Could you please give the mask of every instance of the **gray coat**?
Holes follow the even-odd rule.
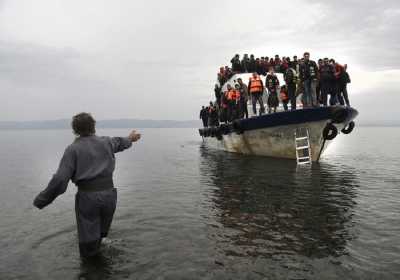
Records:
[[[90,136],[77,138],[73,143],[66,148],[57,171],[53,176],[46,189],[41,192],[34,200],[34,205],[41,209],[53,202],[56,197],[62,194],[66,191],[69,180],[78,186],[97,178],[106,178],[105,182],[113,188],[112,179],[112,174],[115,168],[115,158],[114,153],[122,151],[132,146],[132,142],[126,137],[101,137],[94,135]]]

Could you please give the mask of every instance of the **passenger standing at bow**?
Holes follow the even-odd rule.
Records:
[[[233,120],[243,118],[243,113],[242,104],[244,101],[242,97],[239,84],[235,84],[234,96],[235,98],[235,107]]]
[[[350,106],[350,104],[348,96],[347,88],[347,84],[351,82],[350,77],[347,71],[347,64],[344,64],[343,69],[344,67],[344,76],[342,81],[343,83],[342,94],[339,95],[339,102],[341,105],[345,105],[344,104],[343,100],[344,102],[345,100],[346,106]]]
[[[282,87],[281,85],[280,92],[280,98],[285,111],[288,111],[288,107],[287,105],[289,101],[289,97],[287,89],[287,85],[283,85]]]
[[[224,91],[221,97],[221,103],[219,109],[219,121],[222,123],[227,123],[228,121],[228,91]]]
[[[256,106],[257,102],[258,101],[260,105],[259,115],[264,114],[265,110],[263,102],[262,97],[264,91],[264,87],[263,83],[261,79],[255,71],[249,79],[248,90],[250,94],[252,100],[253,112],[254,115],[258,115],[257,114]]]
[[[218,111],[217,107],[211,100],[209,104],[208,122],[208,124],[209,127],[214,127],[219,125],[219,122]]]
[[[242,67],[239,54],[237,54],[231,59],[230,63],[231,61],[231,67],[233,72],[236,73],[241,73],[242,71]]]
[[[337,96],[337,100],[341,106],[345,104],[344,102],[346,101],[346,105],[350,106],[349,105],[349,101],[347,95],[347,89],[345,93],[344,92],[346,87],[347,81],[346,82],[347,79],[344,66],[343,66],[337,62],[335,64],[335,74],[337,86],[337,92],[336,90]]]
[[[317,65],[314,61],[309,59],[310,55],[307,51],[304,54],[304,63],[300,67],[300,78],[303,84],[304,88],[303,99],[304,103],[304,107],[309,107],[313,106],[316,107],[317,105],[316,92],[316,88],[318,80],[318,69]]]
[[[79,247],[80,253],[82,257],[90,257],[96,255],[99,251],[102,238],[106,237],[110,228],[116,206],[117,198],[117,193],[113,183],[113,172],[115,168],[115,153],[120,152],[132,146],[132,142],[138,141],[142,136],[133,130],[127,137],[100,137],[95,134],[95,121],[91,115],[87,113],[81,113],[73,117],[72,122],[72,129],[77,137],[74,142],[67,147],[62,158],[57,171],[50,181],[46,189],[36,196],[33,203],[37,208],[42,209],[54,201],[57,197],[65,192],[70,180],[79,188],[75,198],[75,208],[78,231]]]
[[[219,84],[215,84],[214,91],[217,104],[219,107],[221,104],[221,86],[220,88]]]
[[[334,66],[330,64],[328,58],[324,58],[321,66],[319,70],[320,74],[321,99],[321,103],[325,106],[327,106],[327,96],[330,95],[330,105],[334,105],[335,101],[336,92],[335,85],[335,75],[334,77],[335,71]]]
[[[232,87],[229,83],[227,86],[227,92],[228,110],[228,121],[232,122],[234,120],[238,117],[238,108],[240,97],[240,92]]]
[[[275,113],[278,105],[279,107],[279,100],[277,95],[277,91],[279,87],[279,81],[276,75],[275,74],[274,67],[270,67],[269,71],[266,77],[266,81],[265,83],[268,90],[269,95],[268,96],[268,102],[267,100],[268,106],[268,113],[272,113],[272,107]]]
[[[296,90],[297,78],[295,69],[294,69],[292,64],[290,64],[290,65],[284,74],[284,79],[286,84],[286,88],[291,105],[291,110],[296,110]]]
[[[207,110],[203,105],[202,108],[200,112],[199,118],[201,119],[203,123],[203,127],[208,127],[208,108],[207,106]]]
[[[240,94],[240,118],[246,117],[247,120],[248,116],[248,110],[247,105],[249,98],[248,93],[248,89],[246,85],[243,82],[241,78],[238,78],[238,82]]]

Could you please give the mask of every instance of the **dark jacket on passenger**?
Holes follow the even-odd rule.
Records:
[[[351,83],[351,80],[349,75],[347,71],[344,72],[345,77],[345,81],[346,85],[347,83]]]
[[[209,113],[207,109],[208,108],[203,108],[205,109],[201,109],[199,117],[201,118],[199,119],[204,119],[204,120],[208,119]]]
[[[236,57],[233,57],[231,60],[232,67],[231,67],[233,72],[237,72],[238,73],[242,72],[242,67],[240,59]]]
[[[247,72],[249,72],[249,61],[250,61],[248,57],[244,57],[241,61],[241,65],[242,71],[246,73]]]
[[[275,93],[277,89],[277,86],[279,86],[279,81],[276,75],[274,74],[270,74],[268,73],[266,77],[265,85],[269,91],[269,92],[273,92]]]
[[[300,79],[303,81],[310,79],[317,79],[318,77],[318,67],[315,61],[311,60],[306,61],[300,65],[300,70],[299,68],[300,74]]]
[[[333,82],[335,79],[335,70],[333,66],[329,64],[324,64],[320,67],[319,71],[320,75],[320,79],[321,83],[328,82]]]
[[[296,71],[292,68],[291,67],[287,69],[286,70],[284,73],[284,79],[286,84],[292,83],[296,83]]]
[[[248,67],[248,72],[252,73],[256,71],[256,60],[254,58],[250,58],[249,60]]]

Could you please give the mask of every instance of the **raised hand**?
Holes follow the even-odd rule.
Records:
[[[132,141],[130,142],[135,142],[137,141],[141,138],[141,134],[139,132],[138,134],[136,130],[131,130],[133,131],[129,134],[128,138]]]

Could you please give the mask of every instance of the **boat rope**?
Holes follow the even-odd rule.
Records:
[[[319,152],[318,157],[316,161],[317,162],[319,162],[320,157],[324,147],[326,140],[327,139],[323,138],[323,142],[321,148]]]

